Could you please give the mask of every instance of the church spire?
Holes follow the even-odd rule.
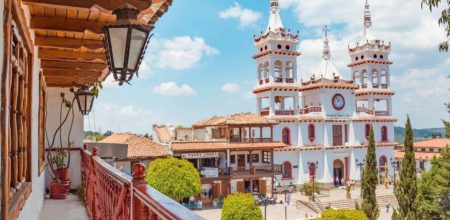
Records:
[[[326,60],[330,60],[331,56],[331,51],[329,45],[328,32],[329,30],[326,25],[325,25],[323,29],[324,33],[323,46],[323,51],[322,58]]]
[[[280,14],[279,1],[277,0],[270,0],[270,12],[269,23],[267,28],[266,33],[270,31],[276,32],[277,31],[281,29],[282,31],[284,28]]]
[[[364,41],[369,40],[372,38],[370,30],[372,26],[372,20],[370,10],[370,6],[368,2],[368,0],[365,0],[364,20]]]

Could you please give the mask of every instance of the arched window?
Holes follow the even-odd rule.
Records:
[[[288,128],[283,128],[282,133],[282,139],[283,143],[288,144],[290,144],[290,129]]]
[[[382,126],[381,131],[381,141],[388,141],[388,133],[387,128],[386,126]]]
[[[372,70],[372,77],[371,81],[373,86],[373,88],[378,88],[379,84],[378,83],[378,74],[377,70],[373,69],[375,70]]]
[[[313,142],[315,139],[315,128],[314,124],[309,124],[308,127],[308,138],[310,142]]]
[[[275,61],[274,66],[274,72],[275,82],[280,82],[282,81],[282,77],[283,65],[281,61],[280,60],[276,60],[278,61]]]
[[[282,179],[292,179],[292,166],[290,162],[289,161],[285,161],[284,163],[283,161],[283,166]]]
[[[358,71],[354,71],[356,72],[353,72],[352,78],[354,83],[357,85],[361,85],[360,74]]]
[[[365,127],[365,136],[368,141],[370,133],[371,125],[370,124],[366,124]]]
[[[259,64],[257,72],[258,74],[258,79],[261,80],[263,79],[263,74],[262,76],[263,72],[263,65],[261,64]]]
[[[367,84],[368,74],[366,70],[363,70],[361,73],[360,79],[361,81],[362,88],[367,88]]]
[[[267,79],[269,78],[269,70],[270,72],[269,67],[269,62],[266,62],[264,65],[264,78]]]
[[[384,155],[380,157],[379,160],[379,170],[380,172],[384,172],[387,164],[387,160],[386,155],[385,157]]]
[[[289,60],[286,64],[286,69],[285,67],[286,74],[286,78],[293,78],[293,63],[290,61]]]

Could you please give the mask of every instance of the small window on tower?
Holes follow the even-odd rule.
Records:
[[[286,45],[286,50],[290,50],[290,46],[288,45]]]
[[[267,50],[267,44],[265,47],[265,50]]]
[[[278,49],[281,49],[282,47],[279,43],[277,46]]]
[[[263,50],[263,48],[260,48],[260,52],[264,51]]]
[[[361,59],[364,59],[364,55],[361,55]]]
[[[373,56],[376,60],[377,56],[375,53]]]
[[[382,55],[380,55],[380,58],[383,59],[385,57]]]
[[[355,60],[358,61],[359,59],[359,57],[356,57]]]

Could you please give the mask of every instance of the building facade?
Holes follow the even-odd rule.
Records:
[[[386,175],[385,166],[391,171],[391,165],[387,160],[394,157],[394,124],[397,120],[392,115],[392,97],[395,93],[391,90],[389,66],[394,62],[389,60],[391,45],[373,36],[371,29],[372,25],[369,4],[365,2],[363,39],[354,46],[349,46],[348,53],[351,60],[348,65],[352,79],[343,79],[333,62],[329,43],[327,26],[324,28],[323,49],[320,65],[309,79],[300,80],[296,61],[302,57],[297,48],[299,41],[299,33],[293,33],[282,25],[278,0],[271,0],[269,22],[267,30],[253,40],[257,51],[253,58],[256,62],[257,71],[257,84],[253,91],[257,100],[257,114],[279,122],[273,128],[273,141],[281,141],[290,146],[275,150],[274,163],[283,165],[283,169],[291,172],[276,176],[277,184],[286,185],[291,184],[300,185],[310,181],[310,165],[318,166],[315,172],[315,180],[324,183],[340,185],[349,180],[360,180],[361,166],[365,157],[369,132],[372,127],[375,135],[377,161],[380,176]],[[301,73],[305,76],[311,73]]]

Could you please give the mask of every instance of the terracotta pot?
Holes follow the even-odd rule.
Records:
[[[55,170],[55,174],[63,185],[66,186],[66,193],[68,194],[70,192],[70,188],[71,182],[69,175],[68,168],[60,168],[62,169],[57,169]]]
[[[53,199],[66,199],[67,191],[67,185],[63,183],[61,183],[56,180],[52,180],[49,184],[50,198]]]

